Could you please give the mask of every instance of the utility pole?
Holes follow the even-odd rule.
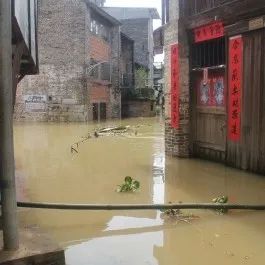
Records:
[[[15,173],[14,152],[13,129],[13,115],[12,74],[12,33],[11,0],[1,0],[0,3],[0,176],[2,208],[3,228],[4,250],[16,250],[19,246],[18,234],[17,211],[16,193],[15,184]]]

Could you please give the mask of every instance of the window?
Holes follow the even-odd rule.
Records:
[[[101,80],[109,81],[111,80],[110,69],[111,71],[110,67],[111,68],[109,63],[105,63],[101,65],[101,66],[100,72]]]
[[[93,19],[92,18],[90,25],[90,31],[104,39],[105,41],[109,42],[110,40],[110,29],[104,25]]]
[[[96,103],[93,103],[93,120],[96,121],[106,120],[107,112],[107,104],[104,102],[100,102]]]
[[[220,39],[216,39],[209,41],[207,41],[200,43],[193,44],[192,51],[192,68],[200,68],[217,66],[224,65],[226,64],[225,55],[225,49],[226,51],[225,42],[225,38],[218,38]]]
[[[90,73],[89,73],[92,78],[93,76],[93,79],[98,80],[108,81],[111,82],[111,64],[107,62],[101,63],[96,61],[92,59],[91,60],[91,68]],[[94,64],[94,68],[93,66]]]

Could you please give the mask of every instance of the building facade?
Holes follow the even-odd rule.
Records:
[[[132,39],[134,40],[134,58],[137,69],[141,67],[147,70],[148,74],[147,83],[146,85],[152,88],[153,84],[153,74],[154,52],[153,29],[153,19],[161,19],[156,9],[152,8],[136,8],[114,7],[104,7],[104,10],[117,19],[122,23],[121,27],[121,31]]]
[[[39,64],[40,71],[39,75],[25,78],[18,87],[15,115],[15,120],[58,121],[66,122],[77,121],[86,121],[120,117],[120,103],[121,99],[119,82],[120,78],[119,66],[120,62],[120,23],[105,12],[95,4],[87,0],[46,0],[39,2],[38,34],[39,40]]]
[[[214,0],[210,1],[192,0],[163,0],[163,20],[165,24],[162,28],[164,37],[165,63],[166,109],[166,145],[167,153],[180,157],[186,157],[193,156],[222,162],[228,165],[242,169],[265,174],[265,111],[264,107],[265,99],[264,67],[265,63],[265,1],[256,0],[234,1],[228,0],[224,1]]]

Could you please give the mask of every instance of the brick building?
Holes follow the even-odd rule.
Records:
[[[179,157],[186,157],[193,156],[218,161],[234,167],[259,173],[265,174],[265,108],[265,85],[264,81],[265,57],[265,4],[263,0],[213,0],[209,1],[197,0],[162,0],[163,21],[164,25],[154,34],[158,40],[157,47],[164,45],[165,57],[166,114],[166,153]],[[164,36],[164,40],[159,40],[158,36]]]
[[[38,35],[39,40],[39,65],[40,71],[39,75],[25,78],[21,83],[18,89],[15,110],[15,120],[56,121],[84,121],[111,118],[119,118],[121,105],[120,84],[120,22],[102,10],[95,4],[102,5],[104,1],[96,1],[96,4],[86,0],[41,0],[39,4]]]
[[[160,16],[155,8],[137,8],[115,7],[104,7],[103,9],[112,16],[118,19],[121,23],[121,33],[134,41],[133,50],[134,63],[133,86],[129,87],[123,87],[122,102],[122,117],[147,117],[155,115],[154,101],[154,73],[153,69],[154,59],[153,23],[153,19],[160,19]]]
[[[134,57],[136,68],[143,67],[148,71],[148,78],[147,85],[152,88],[153,84],[153,73],[154,53],[153,30],[153,19],[160,19],[160,16],[155,8],[137,8],[115,7],[104,7],[103,9],[112,16],[122,22],[121,31],[133,40],[134,40]]]

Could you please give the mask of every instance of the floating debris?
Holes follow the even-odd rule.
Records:
[[[73,154],[74,153],[78,153],[78,152],[72,145],[71,148],[71,153]]]
[[[133,192],[137,191],[140,187],[140,182],[134,179],[129,176],[127,176],[126,178],[125,176],[124,183],[122,185],[118,185],[118,187],[116,191],[119,192]]]
[[[88,140],[94,137],[94,138],[98,138],[104,136],[104,137],[109,136],[127,136],[129,137],[133,135],[134,136],[138,136],[138,132],[136,128],[139,128],[143,126],[150,126],[148,125],[144,125],[132,126],[128,125],[126,126],[116,126],[104,128],[99,129],[93,132],[92,134],[88,133],[88,136],[84,137],[81,138],[83,138],[82,140],[72,144],[71,147],[70,152],[71,150],[71,154],[79,154],[78,149],[81,143],[83,143]]]
[[[185,222],[189,222],[196,219],[199,219],[200,217],[195,215],[191,213],[185,213],[183,212],[179,209],[170,209],[166,210],[159,210],[163,213],[161,213],[161,217],[162,219],[166,219],[173,220],[178,222],[180,221]]]
[[[229,199],[228,200],[228,196],[222,196],[215,198],[211,201],[217,204],[224,204],[228,203]],[[220,214],[224,214],[228,212],[228,210],[226,209],[218,209],[220,210],[215,210]]]
[[[83,139],[79,141],[74,143],[71,145],[71,149],[70,150],[71,154],[77,154],[79,153],[78,148],[79,150],[79,145],[84,142],[92,138],[92,137],[89,133],[86,137],[82,137]]]
[[[95,136],[97,137],[101,136],[123,134],[129,132],[131,127],[129,126],[119,126],[117,127],[113,127],[103,128],[95,132]]]

